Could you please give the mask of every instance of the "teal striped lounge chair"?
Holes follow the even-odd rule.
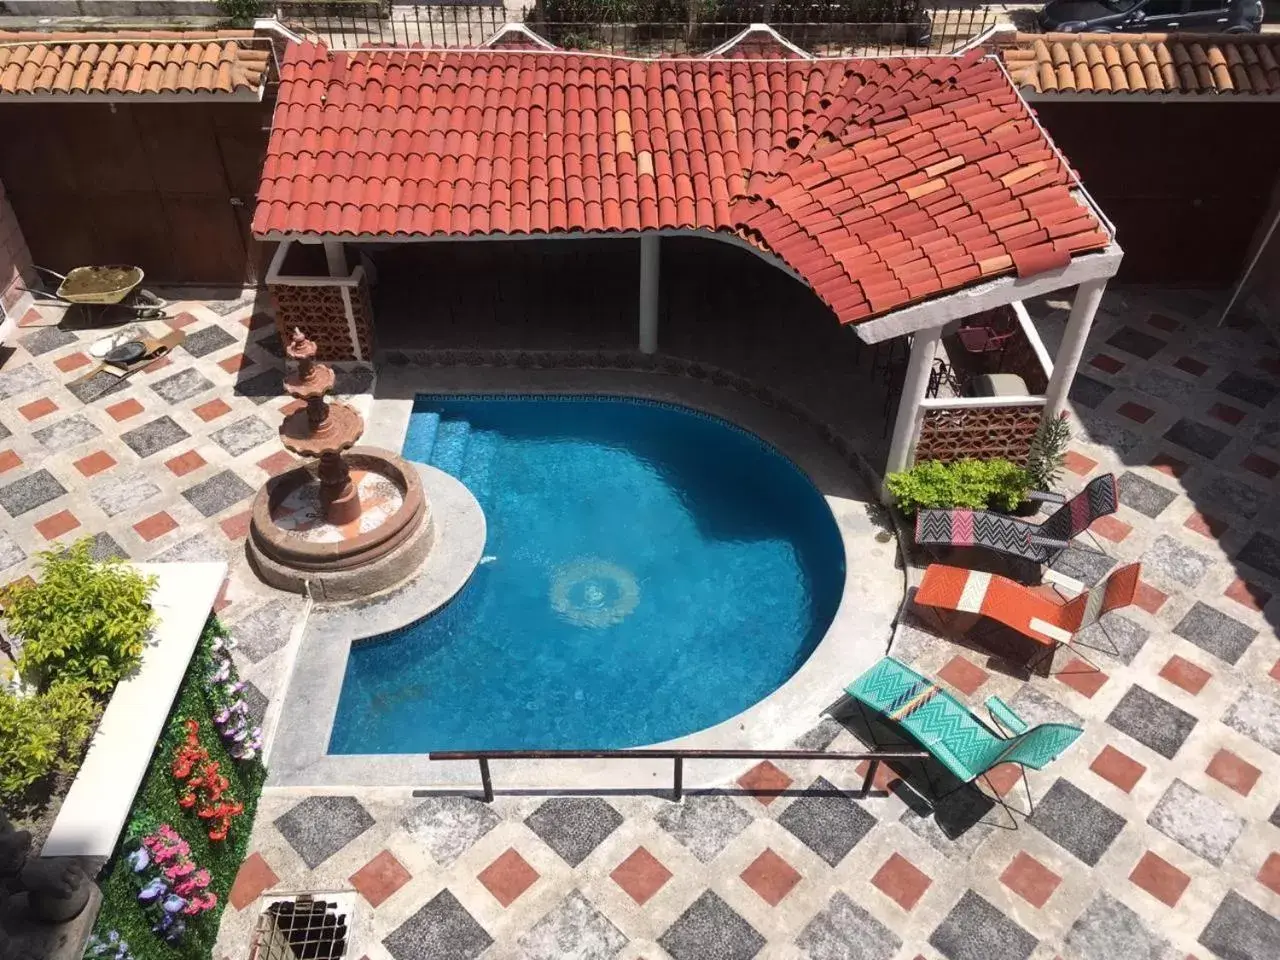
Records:
[[[892,657],[885,657],[849,685],[845,691],[863,709],[884,718],[911,736],[965,786],[982,779],[1012,818],[1012,810],[988,779],[988,772],[1001,763],[1019,764],[1031,804],[1031,795],[1024,768],[1041,769],[1062,754],[1083,733],[1079,727],[1047,722],[1030,728],[1001,698],[992,696],[985,702],[996,728],[992,729],[935,681],[926,678]]]

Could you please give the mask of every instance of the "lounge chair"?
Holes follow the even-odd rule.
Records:
[[[849,685],[845,692],[864,708],[894,723],[913,738],[965,786],[981,778],[991,788],[993,797],[1012,816],[1013,810],[987,778],[988,771],[1002,763],[1019,764],[1031,804],[1030,790],[1024,768],[1041,769],[1062,754],[1083,733],[1079,727],[1049,722],[1030,727],[999,697],[989,697],[985,704],[997,729],[988,726],[943,688],[892,657],[885,657]]]
[[[1003,514],[963,509],[920,509],[916,516],[915,539],[917,544],[929,546],[981,547],[1039,564],[1049,564],[1098,518],[1116,512],[1118,501],[1118,484],[1114,474],[1106,474],[1091,481],[1082,492],[1065,502],[1059,495],[1034,491],[1029,495],[1034,499],[1062,504],[1057,510],[1039,524]]]
[[[1050,648],[1050,654],[1059,644],[1068,645],[1080,630],[1098,621],[1105,613],[1134,603],[1142,565],[1134,562],[1113,572],[1102,587],[1087,591],[1062,603],[1002,576],[940,564],[931,564],[927,569],[914,597],[915,604],[936,610],[976,614],[992,619]]]

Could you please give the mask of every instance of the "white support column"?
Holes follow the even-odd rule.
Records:
[[[349,272],[345,253],[344,244],[340,241],[325,240],[323,244],[328,269],[330,277],[349,277]]]
[[[919,330],[914,335],[899,403],[886,466],[886,474],[903,470],[908,466],[920,413],[921,403],[924,398],[937,347],[943,328],[939,326]]]
[[[1077,371],[1095,315],[1106,287],[1105,278],[1081,283],[1077,288],[1061,343],[1054,361],[1053,373],[1046,389],[1046,401],[1043,417],[1055,419],[1065,406],[1069,389]]]
[[[657,352],[658,340],[660,251],[660,237],[655,233],[643,233],[640,237],[639,326],[639,348],[642,353],[651,354]]]

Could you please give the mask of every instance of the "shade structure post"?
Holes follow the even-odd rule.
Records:
[[[645,354],[654,354],[657,350],[659,300],[660,238],[656,233],[644,233],[640,238],[639,330],[639,350]]]
[[[886,466],[886,474],[900,471],[909,466],[920,419],[921,402],[924,398],[933,361],[942,330],[942,326],[921,329],[914,334],[898,408]],[[887,502],[889,498],[886,490],[881,493]]]
[[[1065,330],[1054,361],[1053,372],[1046,389],[1046,400],[1043,417],[1047,419],[1056,418],[1065,407],[1071,385],[1077,372],[1094,319],[1106,288],[1106,279],[1083,282],[1077,288]]]

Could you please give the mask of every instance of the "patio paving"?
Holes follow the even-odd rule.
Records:
[[[268,890],[358,890],[351,957],[386,960],[427,957],[808,958],[1109,960],[1120,957],[1280,957],[1280,652],[1280,497],[1280,351],[1260,327],[1215,330],[1212,298],[1122,290],[1106,296],[1075,391],[1069,488],[1109,470],[1122,476],[1123,502],[1058,567],[1093,583],[1119,562],[1144,562],[1138,604],[1113,614],[1078,653],[1061,651],[1046,673],[1030,674],[1014,660],[908,615],[891,652],[927,674],[942,676],[975,708],[996,693],[1030,721],[1082,722],[1086,733],[1060,761],[1030,778],[1037,811],[1015,829],[993,803],[963,790],[931,809],[886,770],[870,798],[858,799],[859,771],[833,762],[771,765],[677,805],[657,795],[501,796],[490,806],[464,796],[420,797],[390,790],[268,791],[263,797],[248,859],[232,893],[216,958],[242,958],[259,895]],[[65,386],[85,370],[67,361],[87,344],[43,334],[0,366],[0,580],[23,575],[46,540],[97,534],[100,548],[143,558],[218,555],[236,559],[222,612],[242,644],[237,656],[261,710],[276,692],[302,602],[256,586],[240,557],[246,495],[285,462],[270,440],[239,450],[259,429],[216,433],[251,416],[275,429],[281,405],[272,331],[247,304],[184,304],[190,333],[217,327],[234,341],[207,334],[162,369],[137,375],[113,395],[83,406]],[[816,716],[802,745],[857,750],[854,732]],[[187,370],[211,384],[169,404],[151,386]],[[1017,775],[1001,768],[992,779],[1020,809],[1027,802]],[[1054,305],[1037,305],[1049,341],[1062,324]],[[206,421],[195,411],[217,398],[229,408]],[[81,422],[36,437],[37,432],[77,416]]]

